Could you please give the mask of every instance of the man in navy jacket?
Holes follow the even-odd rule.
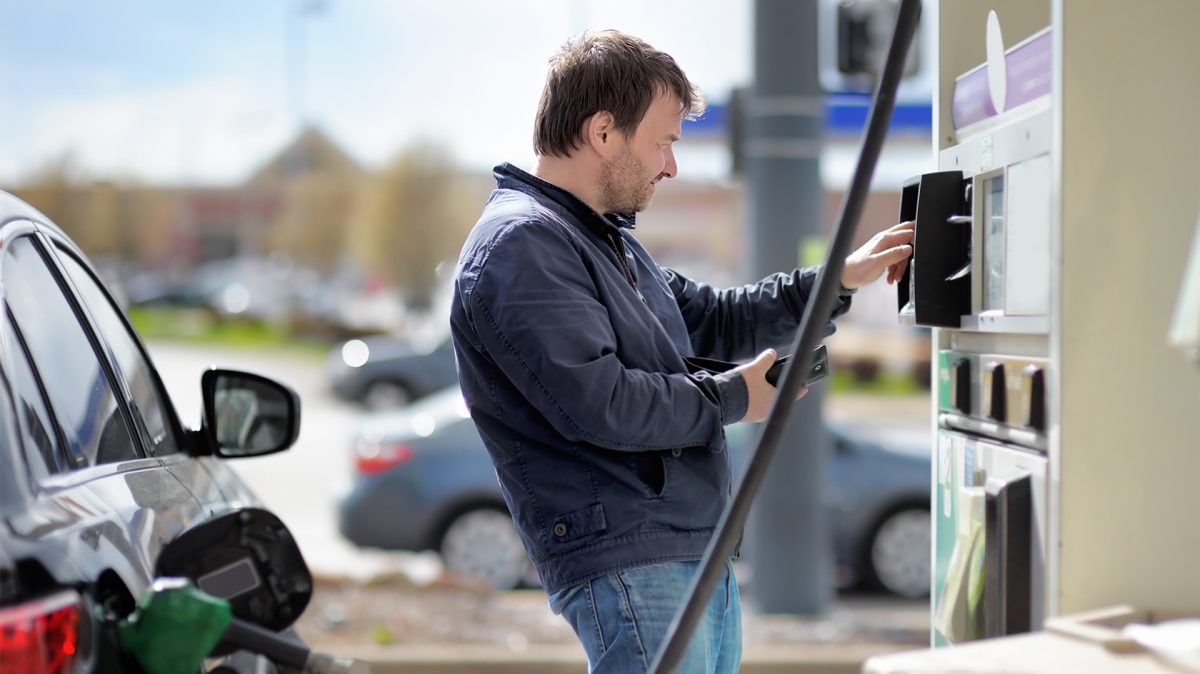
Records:
[[[495,169],[497,185],[462,250],[457,269],[451,326],[463,394],[494,464],[507,503],[554,608],[572,624],[587,651],[591,671],[633,672],[647,669],[682,601],[731,491],[731,467],[722,427],[737,422],[764,419],[776,392],[763,376],[776,357],[773,349],[791,343],[818,271],[798,268],[741,288],[715,289],[657,265],[632,234],[635,213],[647,207],[659,181],[677,174],[672,144],[680,138],[682,120],[703,112],[703,99],[672,58],[629,35],[606,30],[568,43],[552,61],[535,123],[536,170],[533,175],[505,163]],[[684,671],[734,672],[741,658],[740,606],[730,566],[685,656]],[[912,223],[903,223],[877,235],[847,259],[840,298],[830,319],[848,310],[852,291],[888,272],[888,282],[898,278],[911,251]],[[723,374],[689,373],[686,356],[748,362]]]

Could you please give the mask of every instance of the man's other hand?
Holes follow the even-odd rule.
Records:
[[[912,243],[915,227],[915,221],[908,221],[893,226],[878,233],[852,254],[847,257],[841,280],[843,287],[852,290],[870,284],[880,277],[883,271],[887,270],[887,281],[890,285],[902,278],[907,266],[907,261],[913,250]]]
[[[760,354],[752,361],[733,370],[741,374],[746,383],[748,391],[748,400],[747,411],[741,421],[754,422],[763,421],[768,415],[777,393],[777,389],[765,380],[766,371],[776,362],[777,356],[774,350],[768,349]],[[808,392],[808,388],[801,388],[796,398],[797,400],[802,397]]]

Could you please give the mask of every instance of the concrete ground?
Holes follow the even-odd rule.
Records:
[[[824,617],[816,618],[757,614],[748,606],[744,624],[745,644],[741,671],[745,674],[857,674],[868,657],[928,647],[928,608],[926,603],[853,596],[839,598]],[[511,644],[436,644],[341,647],[335,654],[364,661],[377,674],[465,674],[469,672],[544,674],[581,674],[586,671],[586,659],[579,645],[566,643],[534,645],[515,643]],[[546,601],[539,592],[505,592],[502,601],[518,604]]]

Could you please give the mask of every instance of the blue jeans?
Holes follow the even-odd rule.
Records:
[[[628,674],[647,671],[655,658],[699,568],[699,561],[660,563],[618,571],[557,593],[550,597],[551,608],[564,617],[578,635],[588,656],[590,673]],[[725,572],[718,581],[703,617],[698,624],[677,672],[721,674],[738,672],[742,652],[740,597],[731,564],[727,563]]]

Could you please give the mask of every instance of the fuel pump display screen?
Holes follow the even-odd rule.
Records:
[[[1005,233],[1005,184],[1003,174],[984,181],[983,227],[984,249],[984,266],[983,310],[1004,310],[1004,275],[1006,238]]]

